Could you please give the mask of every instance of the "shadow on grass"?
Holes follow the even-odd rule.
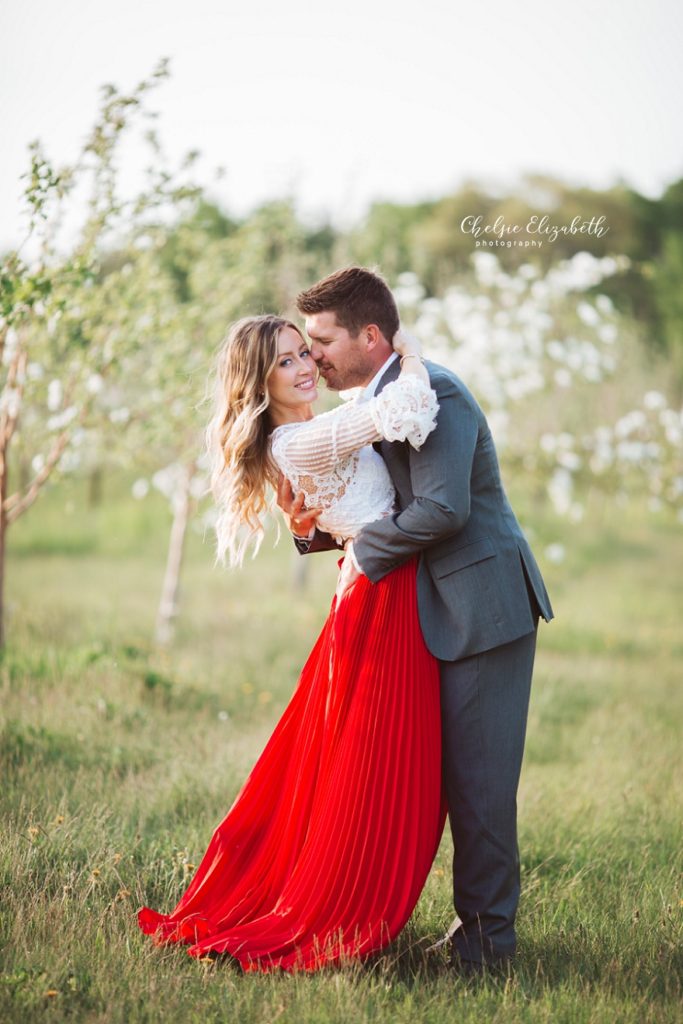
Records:
[[[513,964],[504,969],[484,972],[481,976],[463,977],[449,967],[447,947],[427,952],[431,940],[425,938],[408,940],[400,937],[391,949],[353,968],[359,979],[376,976],[386,983],[398,984],[408,990],[447,984],[476,991],[518,991],[526,998],[540,999],[551,990],[574,990],[583,994],[592,992],[624,999],[646,997],[652,1002],[678,1004],[683,998],[683,950],[668,942],[654,943],[644,956],[643,950],[634,946],[631,936],[626,937],[623,949],[616,954],[600,945],[600,937],[585,929],[582,934],[569,938],[559,933],[521,944]]]
[[[539,989],[577,987],[617,995],[647,995],[649,999],[666,1001],[683,999],[683,950],[670,942],[653,940],[647,951],[634,943],[632,935],[625,936],[623,945],[615,950],[601,942],[601,937],[582,927],[579,932],[570,937],[557,933],[538,940],[525,941],[519,952],[519,964],[516,975],[525,988]]]

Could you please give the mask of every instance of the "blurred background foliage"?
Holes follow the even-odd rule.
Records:
[[[0,401],[0,590],[3,594],[5,535],[9,527],[66,474],[87,479],[91,504],[102,500],[105,477],[117,472],[131,481],[131,498],[142,501],[153,487],[167,497],[172,518],[162,635],[170,637],[186,528],[196,515],[203,531],[214,522],[201,443],[208,414],[213,357],[231,321],[246,315],[279,311],[296,319],[296,292],[338,267],[354,262],[379,269],[395,292],[403,318],[423,339],[425,354],[450,366],[469,384],[490,418],[508,485],[519,494],[525,526],[533,533],[535,518],[550,509],[559,517],[552,557],[563,558],[563,543],[595,494],[619,506],[642,498],[649,513],[683,515],[683,289],[683,177],[651,200],[620,184],[600,192],[531,173],[505,194],[491,194],[471,181],[439,200],[409,204],[375,202],[361,223],[348,228],[302,219],[292,198],[276,198],[241,218],[218,206],[193,176],[198,153],[190,151],[176,166],[167,158],[156,130],[150,95],[170,74],[165,61],[129,95],[104,85],[98,116],[75,163],[56,169],[38,142],[32,144],[25,191],[28,232],[24,246],[3,255],[0,276],[0,344],[3,368]],[[123,144],[134,137],[149,159],[143,184],[133,196],[120,187]],[[545,215],[546,234],[506,236],[504,225],[524,225]],[[494,229],[476,239],[463,225],[475,215]],[[574,222],[603,225],[593,233],[561,230]],[[326,393],[323,406],[337,401]]]

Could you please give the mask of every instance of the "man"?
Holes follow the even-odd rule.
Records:
[[[364,527],[347,549],[338,594],[362,572],[374,583],[409,558],[419,554],[417,581],[418,614],[426,643],[440,663],[444,777],[454,849],[453,872],[454,903],[460,924],[452,935],[452,963],[465,974],[505,965],[516,951],[515,921],[520,889],[516,804],[539,616],[548,621],[554,616],[540,572],[504,492],[493,442],[483,411],[458,377],[442,366],[425,362],[439,403],[437,426],[418,452],[407,443],[377,442],[396,489],[399,512]],[[388,286],[379,276],[364,268],[350,267],[329,276],[298,296],[314,359],[329,389],[365,388],[359,400],[367,400],[398,376],[401,365],[390,343],[400,325],[397,308]],[[302,553],[334,548],[332,537],[310,527],[314,519],[284,481],[278,495]]]

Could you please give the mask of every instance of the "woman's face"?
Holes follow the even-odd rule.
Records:
[[[306,415],[300,415],[318,396],[316,384],[318,372],[307,344],[294,328],[282,327],[278,337],[278,358],[275,366],[268,378],[267,383],[270,396],[270,410],[275,422],[306,418],[310,414],[310,410],[306,410]]]

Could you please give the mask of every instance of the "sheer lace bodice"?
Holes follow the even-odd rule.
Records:
[[[434,391],[417,376],[404,374],[367,402],[359,401],[360,396],[311,420],[281,425],[270,434],[272,456],[282,472],[290,481],[295,492],[304,491],[307,507],[322,509],[317,526],[339,540],[354,537],[365,524],[390,514],[394,506],[395,492],[383,459],[370,445],[377,440],[407,441],[418,450],[436,425],[438,405]]]

